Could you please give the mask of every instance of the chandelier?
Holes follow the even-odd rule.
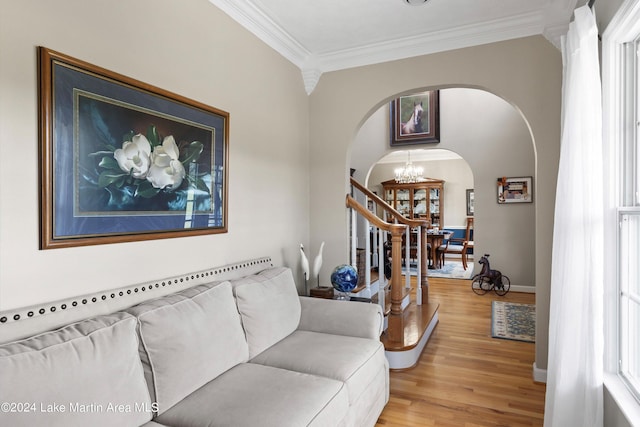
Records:
[[[408,160],[404,167],[395,169],[395,181],[398,183],[412,183],[421,182],[425,180],[423,176],[423,168],[412,164],[410,154],[411,156],[410,150],[408,153]]]

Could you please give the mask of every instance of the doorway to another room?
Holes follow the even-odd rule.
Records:
[[[467,162],[459,155],[450,150],[440,149],[413,149],[395,151],[386,155],[373,166],[368,176],[367,187],[381,197],[392,207],[409,219],[427,220],[429,224],[427,248],[429,252],[429,277],[469,279],[474,269],[473,258],[473,229],[474,199],[473,174]],[[403,182],[394,178],[401,169],[406,168],[408,164],[421,172],[420,178],[415,182]],[[415,251],[410,253],[410,274],[417,274]],[[384,214],[375,212],[385,219]],[[411,239],[416,240],[412,234]]]

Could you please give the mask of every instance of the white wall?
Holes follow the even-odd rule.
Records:
[[[559,151],[562,65],[560,52],[541,36],[536,36],[323,74],[311,98],[310,110],[311,204],[311,241],[314,246],[326,240],[324,276],[334,266],[347,260],[348,248],[347,215],[344,198],[348,188],[349,169],[352,165],[351,147],[361,125],[384,104],[399,95],[431,88],[466,87],[485,89],[512,104],[524,117],[534,142],[535,152],[534,174],[535,250],[535,279],[537,309],[536,362],[538,368],[545,369],[547,364],[549,290],[554,203]],[[474,171],[475,190],[488,195],[497,175],[517,176],[524,173],[521,165],[501,161],[505,153],[490,149],[473,157],[465,156]],[[503,206],[502,215],[515,218],[527,210],[527,206]],[[478,226],[478,230],[496,230],[504,217],[486,219],[487,226]],[[487,204],[496,202],[493,198],[484,200],[476,198],[476,210],[480,212],[488,210]],[[504,244],[519,237],[510,233],[493,237]],[[455,138],[460,147],[473,141]],[[530,227],[530,222],[523,222],[523,226]],[[521,263],[531,263],[529,258]]]
[[[487,91],[467,88],[448,88],[440,91],[440,143],[434,144],[405,146],[400,149],[420,148],[425,149],[436,148],[450,150],[462,156],[464,160],[450,161],[435,161],[422,164],[425,169],[425,176],[445,180],[444,218],[446,226],[465,226],[466,210],[465,200],[467,188],[475,188],[474,253],[479,254],[490,254],[491,266],[509,277],[513,286],[534,288],[536,284],[535,253],[535,203],[514,205],[497,205],[496,179],[502,176],[535,176],[535,159],[534,146],[529,128],[519,111],[503,99]],[[351,147],[351,167],[356,169],[356,179],[368,176],[367,186],[392,178],[395,165],[381,164],[372,169],[371,159],[378,159],[390,151],[388,135],[388,103],[364,122]],[[474,268],[478,272],[480,267],[476,264]]]
[[[138,0],[125,2],[108,0],[3,0],[0,15],[0,191],[0,309],[14,308],[146,281],[265,255],[273,255],[275,264],[298,265],[298,243],[308,241],[308,154],[308,100],[299,70],[236,23],[206,0]],[[38,123],[36,48],[38,44],[226,111],[230,112],[229,213],[229,232],[225,234],[41,251],[38,247],[39,238]]]

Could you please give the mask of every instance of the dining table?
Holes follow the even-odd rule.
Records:
[[[427,243],[430,245],[431,257],[430,256],[431,262],[428,268],[431,269],[439,269],[442,267],[439,256],[437,258],[437,250],[443,243],[445,239],[449,238],[452,232],[444,230],[427,230]]]

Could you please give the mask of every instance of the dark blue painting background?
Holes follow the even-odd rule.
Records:
[[[225,149],[224,139],[225,125],[224,117],[150,93],[54,63],[54,238],[183,230],[185,226],[184,196],[174,194],[161,194],[158,198],[142,200],[135,205],[120,206],[104,202],[110,197],[107,190],[97,188],[92,182],[96,176],[96,162],[100,159],[89,159],[88,154],[99,150],[102,144],[108,141],[120,148],[123,135],[130,131],[145,134],[148,119],[152,118],[162,136],[173,135],[177,142],[184,140],[200,140],[206,147],[197,162],[210,169],[210,175],[207,179],[212,195],[200,195],[196,203],[197,210],[193,213],[191,228],[202,228],[223,227],[223,189]],[[77,106],[74,88],[198,124],[202,126],[194,126],[136,111],[91,99],[84,100]],[[74,114],[78,114],[80,125],[78,135],[79,139],[74,144]],[[211,146],[211,133],[201,127],[215,128],[215,140]]]

